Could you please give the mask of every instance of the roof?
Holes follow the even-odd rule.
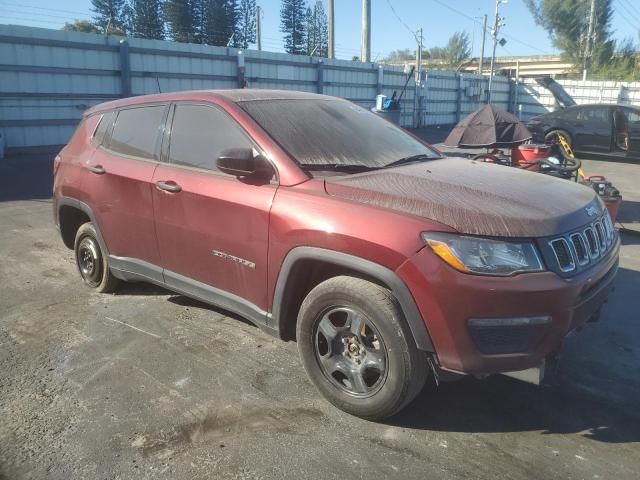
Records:
[[[92,107],[85,112],[85,116],[93,113],[110,109],[149,103],[183,100],[202,100],[208,97],[213,98],[223,98],[228,101],[235,103],[250,101],[275,100],[343,100],[339,98],[306,92],[287,90],[263,89],[212,89],[208,90],[199,90],[172,92],[137,96],[120,99],[99,104]]]

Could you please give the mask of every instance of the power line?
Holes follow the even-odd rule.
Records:
[[[31,18],[17,17],[9,16],[5,16],[4,19],[13,20],[17,20],[25,22],[43,23],[59,25],[63,24],[65,22],[59,21],[43,20],[39,20]]]
[[[465,18],[481,25],[482,25],[482,22],[448,5],[440,0],[432,0],[436,3]],[[532,45],[522,41],[510,35],[503,33],[503,36],[515,42],[544,54],[548,54],[548,53]]]
[[[64,16],[44,13],[36,13],[27,11],[13,10],[5,10],[5,12],[14,14],[27,15],[31,15],[39,17],[56,18],[60,18],[68,20],[69,18],[68,16]],[[83,19],[89,19],[89,17],[86,17],[81,19],[85,20]]]
[[[71,10],[56,9],[37,6],[22,3],[6,2],[4,0],[0,0],[1,4],[10,6],[23,8],[27,8],[48,11],[63,13],[79,14],[87,16],[88,12],[83,12]]]
[[[411,29],[402,19],[397,13],[395,9],[391,3],[390,0],[386,0],[386,2],[399,22],[409,31],[414,38],[415,39],[417,39],[416,34],[416,32]]]

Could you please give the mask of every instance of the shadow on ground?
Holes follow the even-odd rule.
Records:
[[[181,295],[157,285],[143,282],[122,282],[114,294],[114,295],[119,296],[168,296],[167,301],[180,306],[201,309],[216,313],[223,316],[228,317],[248,325],[255,326],[252,322],[236,314],[214,306],[196,299]]]
[[[432,384],[428,385],[412,405],[390,420],[389,424],[406,428],[431,430],[447,432],[487,433],[536,431],[546,434],[581,433],[586,437],[596,441],[612,443],[640,442],[640,420],[630,406],[622,413],[620,406],[598,401],[564,386],[551,384],[539,387],[501,376],[495,376],[482,381],[469,378],[458,382],[442,384],[437,388]]]

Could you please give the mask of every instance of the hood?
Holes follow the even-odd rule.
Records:
[[[577,105],[574,99],[568,94],[564,88],[551,77],[543,77],[535,79],[536,83],[546,89],[552,94],[560,108],[563,109],[573,106]]]
[[[593,220],[586,207],[595,206],[600,213],[602,207],[593,189],[546,175],[488,163],[471,161],[460,158],[445,158],[386,170],[380,170],[354,175],[330,177],[325,179],[325,189],[329,195],[425,218],[450,226],[461,233],[505,237],[543,237],[556,235],[580,227]]]

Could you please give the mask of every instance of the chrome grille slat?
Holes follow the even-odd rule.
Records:
[[[575,233],[570,236],[571,243],[573,247],[573,252],[579,265],[586,265],[589,261],[589,254],[588,256],[586,241],[581,233]]]
[[[575,264],[571,250],[567,241],[563,238],[559,238],[553,240],[549,242],[555,255],[557,261],[560,268],[563,272],[569,272],[575,270]]]
[[[599,247],[601,251],[604,251],[606,247],[606,239],[604,231],[604,228],[601,222],[602,221],[597,221],[593,224],[595,225],[595,229],[599,242]]]
[[[588,226],[584,231],[585,237],[586,237],[590,255],[594,259],[599,256],[599,248],[597,240],[595,234],[595,232],[591,226]]]
[[[566,235],[551,239],[548,243],[554,255],[557,267],[564,273],[572,272],[593,262],[606,254],[614,244],[615,236],[615,230],[612,221],[605,210],[605,213],[588,225],[579,230]]]

